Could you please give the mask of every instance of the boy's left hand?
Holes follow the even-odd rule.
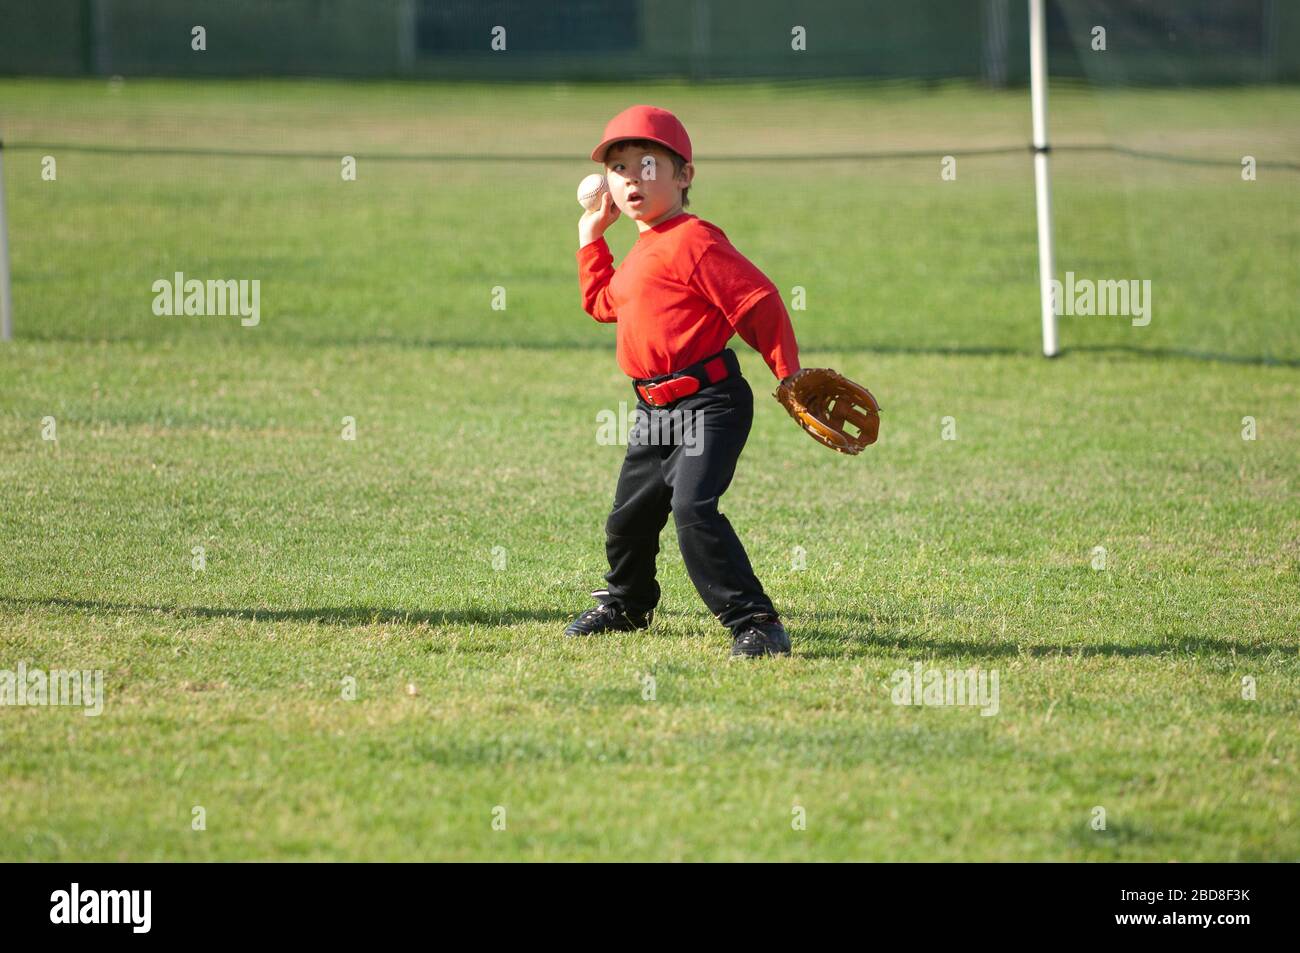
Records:
[[[879,403],[867,389],[831,369],[823,368],[805,368],[783,380],[773,395],[808,434],[827,447],[852,456],[877,441],[879,429]],[[846,429],[846,424],[851,425],[853,430]]]

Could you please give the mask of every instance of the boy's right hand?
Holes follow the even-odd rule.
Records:
[[[607,228],[619,217],[620,211],[614,202],[610,193],[606,190],[601,197],[601,204],[592,210],[584,212],[581,216],[578,224],[580,247],[584,247],[602,237]]]

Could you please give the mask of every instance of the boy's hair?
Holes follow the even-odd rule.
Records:
[[[611,144],[611,149],[615,146],[624,146],[647,149],[658,148],[668,152],[672,159],[674,168],[674,176],[681,174],[687,164],[685,159],[678,153],[660,143],[645,139],[628,139]],[[688,194],[690,190],[689,186],[682,190],[682,204],[685,209],[689,204]],[[606,157],[610,151],[606,150]]]

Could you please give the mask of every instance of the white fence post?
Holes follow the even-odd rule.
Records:
[[[1042,328],[1043,355],[1051,357],[1058,353],[1056,314],[1053,307],[1051,283],[1054,277],[1054,264],[1049,153],[1047,130],[1047,66],[1045,0],[1029,0],[1029,19],[1031,94],[1035,182],[1039,255],[1040,301]]]

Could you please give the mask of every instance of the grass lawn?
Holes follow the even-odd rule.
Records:
[[[680,111],[701,152],[691,211],[719,224],[783,289],[805,288],[809,307],[793,313],[806,365],[834,367],[870,386],[886,408],[880,443],[858,458],[838,457],[805,437],[770,397],[771,372],[737,339],[756,398],[755,427],[724,507],[795,638],[792,659],[728,664],[729,641],[688,584],[669,524],[660,565],[665,595],[651,632],[578,643],[559,634],[605,571],[602,530],[623,448],[597,444],[597,414],[630,399],[611,333],[581,313],[574,260],[577,185],[591,137],[629,98],[618,88],[129,81],[115,93],[100,83],[0,80],[18,340],[0,347],[0,669],[102,669],[105,710],[0,706],[0,860],[469,859],[1300,860],[1300,499],[1300,319],[1300,174],[1278,172],[1244,184],[1236,171],[1067,152],[1056,159],[1057,269],[1091,277],[1152,279],[1153,319],[1062,317],[1063,358],[1039,359],[1033,193],[1027,156],[961,157],[956,182],[940,181],[938,159],[758,162],[705,156],[1015,144],[1027,137],[1026,95],[949,87],[640,89],[636,98]],[[1260,142],[1294,162],[1295,91],[1091,95],[1066,88],[1054,95],[1062,141],[1096,141],[1159,106],[1145,135],[1231,162]],[[151,283],[173,274],[261,279],[261,324],[243,329],[236,317],[154,317]],[[47,143],[156,144],[161,143],[357,154],[358,181],[342,183],[337,160],[132,156],[56,150],[58,180],[39,178]],[[922,668],[998,672],[998,711],[893,704],[892,673]],[[367,161],[367,152],[490,153],[492,160]],[[634,236],[623,221],[610,241],[620,259]],[[510,160],[531,150],[574,160]]]

